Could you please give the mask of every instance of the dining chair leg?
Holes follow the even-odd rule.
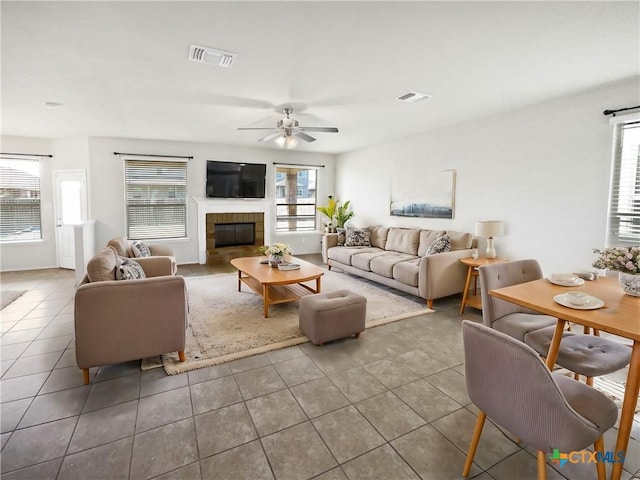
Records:
[[[603,455],[596,458],[596,465],[598,480],[606,480],[606,471],[605,464],[601,460],[604,454],[604,444],[603,437],[601,436],[594,442],[594,451],[598,452]]]
[[[545,480],[547,479],[546,470],[546,460],[547,456],[545,452],[544,452],[540,450],[537,453],[537,464],[538,476],[538,480]]]
[[[467,456],[462,476],[467,477],[470,472],[472,464],[483,428],[486,418],[486,413],[480,411],[477,418],[472,439]]]

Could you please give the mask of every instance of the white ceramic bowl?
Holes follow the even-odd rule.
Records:
[[[555,281],[564,283],[568,283],[576,281],[578,277],[574,274],[562,273],[552,273],[551,275],[551,279]]]
[[[586,294],[581,292],[570,292],[566,294],[568,299],[571,304],[579,306],[583,305],[588,301],[590,297]]]

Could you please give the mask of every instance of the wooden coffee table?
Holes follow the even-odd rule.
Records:
[[[263,297],[264,307],[264,317],[268,318],[269,305],[291,302],[295,301],[306,295],[320,293],[321,289],[321,278],[324,273],[324,269],[294,257],[284,257],[287,262],[300,264],[300,269],[286,271],[282,271],[267,264],[261,264],[260,260],[265,257],[246,257],[232,259],[230,263],[238,270],[238,291],[241,291],[242,282],[248,285],[254,292]],[[315,289],[303,283],[315,280]]]

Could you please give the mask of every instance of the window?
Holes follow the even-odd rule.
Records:
[[[634,116],[632,121],[616,120],[614,139],[614,154],[611,184],[611,192],[607,241],[607,246],[615,246],[636,245],[640,244],[640,122],[638,116]]]
[[[180,238],[186,237],[186,216],[187,162],[175,160],[168,161],[152,160],[125,159],[125,191],[127,234],[128,239],[147,239]]]
[[[34,159],[22,159],[0,158],[0,242],[14,242],[36,240],[42,239],[41,226],[40,160]]]
[[[317,169],[293,166],[277,166],[276,171],[276,232],[314,231],[316,227],[316,183]]]

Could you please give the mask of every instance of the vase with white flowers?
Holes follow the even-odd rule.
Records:
[[[626,294],[634,296],[640,296],[640,246],[631,246],[629,247],[616,247],[601,249],[594,249],[594,253],[598,254],[598,258],[594,261],[593,266],[600,269],[606,269],[618,272],[620,285]]]
[[[269,263],[272,267],[276,267],[280,264],[284,262],[284,256],[289,255],[293,253],[292,249],[287,244],[283,243],[275,243],[271,245],[261,247],[261,250],[264,254],[269,256]]]

